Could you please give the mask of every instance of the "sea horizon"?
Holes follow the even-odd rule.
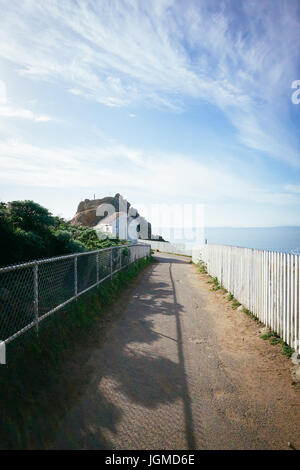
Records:
[[[178,228],[171,230],[165,227],[160,229],[161,234],[164,238],[172,243],[179,244],[184,244],[190,251],[193,245],[198,245],[203,243],[233,246],[272,251],[288,253],[300,254],[300,225],[288,226],[253,227],[212,227],[207,226],[201,229],[185,228]],[[181,231],[183,236],[178,236]]]

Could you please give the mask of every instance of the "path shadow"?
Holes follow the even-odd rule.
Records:
[[[180,317],[183,311],[183,307],[177,300],[175,286],[172,273],[173,258],[169,262],[169,282],[155,281],[155,266],[149,271],[145,273],[142,280],[133,293],[137,298],[130,302],[126,316],[119,320],[110,332],[104,347],[94,352],[91,361],[93,365],[93,376],[83,401],[67,422],[62,431],[58,444],[58,448],[84,448],[113,449],[117,440],[118,426],[125,417],[123,406],[127,407],[125,413],[129,413],[131,403],[150,409],[155,409],[162,404],[172,403],[178,399],[182,399],[186,442],[187,448],[192,450],[196,448],[193,426],[192,412],[185,367],[182,339],[182,333]],[[151,348],[144,346],[153,344],[163,337],[171,341],[174,346],[176,357],[174,361],[162,355],[152,353]],[[157,314],[174,318],[176,335],[174,338],[154,330],[154,321]],[[117,436],[112,442],[108,442],[104,437],[107,429]],[[121,405],[117,406],[118,400],[120,396]],[[139,348],[138,344],[144,345]]]
[[[162,281],[156,273],[157,264],[151,266],[143,274],[140,282],[128,294],[131,298],[126,314],[102,329],[97,326],[86,348],[81,348],[67,366],[63,375],[60,370],[56,381],[50,389],[36,390],[36,403],[40,408],[44,402],[45,413],[35,420],[34,428],[30,427],[31,417],[26,420],[21,431],[24,435],[22,448],[35,449],[43,448],[52,449],[115,449],[120,425],[127,425],[124,421],[130,410],[131,403],[150,410],[182,399],[187,449],[195,449],[195,443],[191,405],[186,376],[182,341],[181,318],[183,307],[177,300],[171,265],[178,263],[187,263],[187,261],[174,258],[157,257],[161,263],[169,263],[169,277],[166,282]],[[172,343],[177,357],[173,360],[163,355],[153,352],[150,346],[162,338]],[[157,330],[156,316],[174,318],[176,335],[171,336]],[[120,311],[124,312],[124,305],[119,305]],[[33,403],[28,415],[35,409]],[[103,335],[108,336],[103,345]],[[124,412],[124,402],[128,408]],[[52,416],[48,421],[46,415]],[[148,423],[143,423],[146,429]]]

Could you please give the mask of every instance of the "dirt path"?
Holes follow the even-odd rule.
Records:
[[[133,290],[129,302],[123,308],[122,313],[109,329],[105,343],[94,349],[88,362],[89,375],[83,378],[87,383],[83,394],[67,413],[57,429],[56,438],[49,448],[97,449],[287,449],[290,441],[296,448],[300,448],[299,388],[291,384],[289,360],[279,354],[277,349],[259,338],[258,326],[244,314],[233,310],[220,292],[211,292],[206,276],[198,273],[196,267],[188,263],[186,258],[159,254],[159,262],[147,270]]]

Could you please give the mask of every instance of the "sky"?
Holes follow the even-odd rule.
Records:
[[[85,198],[99,198],[119,192],[138,209],[163,204],[200,205],[204,207],[205,224],[211,226],[261,226],[300,225],[300,48],[300,0],[226,0],[154,0],[150,2],[143,0],[58,0],[0,0],[0,201],[31,199],[47,207],[52,213],[69,219],[75,214],[78,203]]]

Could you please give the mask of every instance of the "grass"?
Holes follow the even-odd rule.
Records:
[[[282,354],[290,358],[294,352],[294,349],[289,346],[288,344],[284,343],[283,342],[282,349]]]
[[[206,265],[203,261],[199,261],[199,272],[201,273],[208,274]]]
[[[237,309],[237,308],[242,305],[241,304],[237,299],[235,299],[234,295],[232,293],[228,293],[227,298],[227,300],[232,302],[232,307],[233,309]],[[227,292],[225,288],[224,291],[225,292]]]
[[[279,343],[280,343],[281,339],[276,337],[274,337],[270,339],[270,343],[271,345],[275,345]]]
[[[273,335],[273,332],[272,331],[268,331],[268,332],[260,336],[261,338],[261,339],[265,340],[269,340]]]
[[[87,345],[90,340],[93,329],[97,327],[98,322],[103,323],[108,308],[117,298],[121,290],[127,287],[143,268],[151,264],[154,259],[150,256],[134,263],[125,270],[115,275],[112,280],[106,282],[84,295],[64,309],[50,316],[41,323],[38,337],[33,329],[24,334],[8,345],[7,355],[8,364],[0,367],[0,449],[21,449],[44,448],[54,432],[61,418],[68,410],[74,400],[78,395],[83,384],[76,382],[76,376],[87,360],[81,359],[84,364],[76,364],[75,373],[68,375],[65,370],[66,362],[71,360],[75,353],[82,350],[85,359],[88,353]]]
[[[244,307],[242,311],[247,315],[253,320],[257,322],[259,322],[260,321],[257,316],[256,316],[249,310]]]
[[[213,285],[210,290],[212,291],[223,290],[221,291],[226,292],[228,291],[224,288],[222,286],[219,282],[217,277],[212,278],[212,277],[208,275],[209,276],[209,280],[206,282],[209,284],[213,284]],[[205,265],[200,266],[200,272],[205,273],[207,274],[206,267]]]
[[[287,357],[291,357],[294,351],[294,349],[292,348],[286,343],[284,341],[276,332],[270,330],[266,333],[260,336],[262,340],[267,340],[269,341],[271,345],[275,345],[280,344],[282,348],[282,354],[286,356]]]
[[[218,280],[216,276],[215,278],[212,278],[213,287],[209,290],[214,291],[216,291],[220,289],[221,289],[221,285],[220,285]]]
[[[241,304],[238,300],[234,299],[232,303],[232,307],[233,309],[237,309]]]

